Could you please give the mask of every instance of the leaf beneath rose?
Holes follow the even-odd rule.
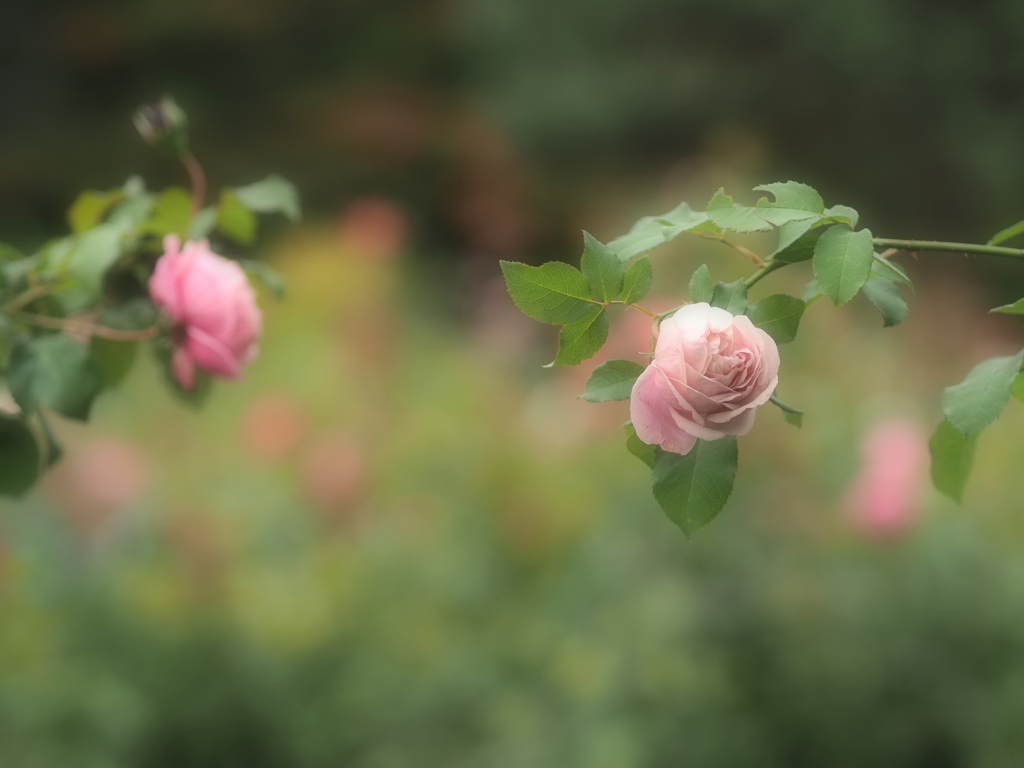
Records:
[[[657,449],[652,481],[654,495],[664,512],[688,537],[714,519],[725,505],[733,489],[738,462],[738,450],[736,436],[728,436],[714,441],[699,440],[687,455],[681,455]]]

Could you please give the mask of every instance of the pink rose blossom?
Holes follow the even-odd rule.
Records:
[[[684,306],[661,323],[653,361],[635,381],[631,396],[631,419],[639,438],[646,443],[659,445],[667,451],[686,455],[698,439],[715,440],[730,435],[744,435],[753,427],[755,409],[769,400],[778,382],[779,355],[776,343],[768,334],[754,326],[746,316],[736,316],[705,303]]]
[[[923,492],[927,482],[929,463],[927,436],[917,423],[900,420],[891,420],[877,424],[865,435],[861,447],[862,468],[851,483],[847,493],[847,506],[853,525],[862,534],[873,539],[893,539],[908,533],[914,526],[920,516]]]
[[[164,242],[165,253],[158,260],[148,287],[153,300],[175,323],[172,369],[179,383],[187,390],[194,388],[196,367],[213,375],[231,379],[239,378],[241,367],[253,359],[258,351],[258,341],[262,332],[262,316],[256,304],[255,293],[244,272],[238,264],[212,252],[207,241],[181,243],[176,235],[168,235]]]

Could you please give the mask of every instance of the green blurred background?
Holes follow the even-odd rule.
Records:
[[[288,279],[287,298],[260,297],[268,319],[262,354],[240,385],[220,384],[200,411],[174,400],[145,353],[119,390],[104,396],[90,425],[60,424],[69,455],[29,499],[0,506],[0,767],[160,766],[551,767],[714,766],[1019,766],[1024,752],[1023,410],[1016,403],[983,437],[963,509],[929,491],[910,531],[883,537],[855,524],[845,501],[863,434],[878,421],[897,414],[929,430],[939,419],[940,392],[982,358],[1020,348],[1020,321],[984,313],[1024,292],[1019,269],[940,253],[902,260],[920,287],[906,324],[886,332],[868,304],[810,307],[798,341],[783,350],[782,396],[808,412],[800,432],[766,409],[741,445],[741,478],[725,513],[688,543],[649,497],[647,472],[621,445],[625,403],[591,405],[574,399],[590,370],[541,370],[554,353],[554,332],[519,315],[502,289],[497,258],[575,260],[583,227],[608,240],[641,215],[706,200],[719,185],[740,193],[760,182],[796,178],[857,209],[877,236],[983,240],[1024,213],[1018,169],[1024,156],[1024,6],[1017,2],[742,0],[563,0],[219,0],[159,2],[5,2],[0,5],[0,238],[29,249],[65,229],[65,211],[80,188],[113,188],[140,171],[152,186],[182,182],[176,169],[138,139],[128,118],[139,103],[172,92],[193,118],[193,144],[216,189],[280,172],[299,184],[307,216],[301,227],[266,226],[261,253]],[[677,241],[656,255],[656,309],[677,304],[687,275],[705,261],[719,280],[742,275],[739,257],[701,242]],[[615,323],[609,356],[627,356],[645,343],[647,327],[624,315]],[[809,276],[799,266],[765,280],[758,292],[798,291]]]

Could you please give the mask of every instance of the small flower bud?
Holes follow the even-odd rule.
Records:
[[[173,99],[166,96],[156,103],[144,106],[137,111],[133,119],[135,126],[144,140],[169,152],[179,159],[187,155],[189,150],[188,133],[188,120],[186,115]]]

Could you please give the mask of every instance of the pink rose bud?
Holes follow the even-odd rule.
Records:
[[[659,445],[667,451],[686,455],[698,439],[715,440],[730,435],[744,435],[752,428],[756,408],[769,400],[778,383],[779,354],[775,341],[765,332],[755,327],[746,316],[736,316],[705,303],[684,306],[661,323],[653,361],[635,381],[631,396],[631,419],[639,438],[646,443]]]
[[[164,242],[165,253],[158,259],[149,287],[152,299],[175,323],[172,369],[179,383],[188,391],[195,386],[195,367],[223,378],[238,379],[241,367],[256,357],[262,329],[262,316],[256,304],[255,293],[244,272],[238,264],[212,252],[207,241],[181,243],[176,235],[168,235]]]
[[[847,505],[852,523],[861,534],[874,539],[891,539],[904,535],[913,529],[920,515],[923,493],[927,483],[930,459],[927,443],[927,436],[917,423],[900,420],[891,420],[877,424],[865,435],[861,447],[861,470],[851,483],[847,492]]]

